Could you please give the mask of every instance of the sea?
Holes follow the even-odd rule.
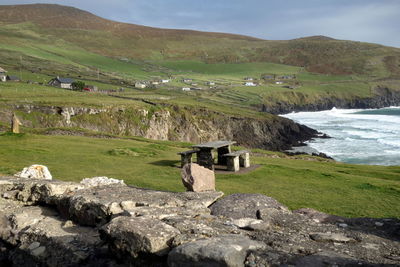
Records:
[[[306,142],[308,147],[318,151],[324,153],[338,161],[355,164],[382,165],[400,165],[400,107],[389,107],[391,108],[373,109],[337,109],[315,112],[302,112],[286,114],[281,116],[288,118],[317,130],[333,138],[325,139],[317,138],[313,140]]]

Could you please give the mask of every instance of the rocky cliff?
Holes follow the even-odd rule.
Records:
[[[221,199],[222,192],[184,193],[162,192],[126,186],[122,183],[105,185],[89,183],[73,183],[47,180],[19,179],[12,177],[0,177],[0,266],[7,266],[198,266],[381,266],[400,265],[400,222],[396,219],[350,219],[333,216],[308,209],[304,209],[293,212],[272,198],[256,194],[235,194]]]
[[[253,118],[229,115],[204,109],[184,108],[175,106],[142,108],[122,107],[95,108],[77,107],[45,106],[23,104],[3,108],[3,110],[17,110],[24,126],[32,128],[41,128],[62,127],[79,128],[118,135],[142,136],[146,138],[161,140],[186,141],[196,143],[222,139],[228,139],[237,141],[239,145],[249,147],[276,150],[283,150],[316,136],[316,131],[303,125],[298,124],[288,119],[270,115],[266,115],[262,118]],[[6,123],[9,119],[9,112],[0,113],[0,120]]]
[[[334,107],[348,109],[365,109],[380,108],[392,106],[400,106],[400,90],[395,90],[384,87],[378,87],[373,90],[372,96],[362,98],[358,97],[350,98],[342,98],[329,95],[322,97],[311,103],[303,100],[307,99],[307,95],[300,93],[294,92],[296,95],[293,102],[273,101],[274,104],[265,104],[260,107],[261,111],[276,114],[283,114],[292,112],[307,111],[314,111],[329,110]]]

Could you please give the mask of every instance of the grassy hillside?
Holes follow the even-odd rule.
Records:
[[[87,51],[109,57],[145,60],[196,60],[208,63],[271,62],[305,67],[308,71],[333,74],[381,74],[398,75],[400,69],[398,65],[400,57],[400,50],[379,45],[357,42],[336,40],[331,38],[315,37],[298,39],[286,41],[268,41],[239,35],[181,30],[169,30],[116,22],[104,19],[87,12],[70,7],[38,4],[38,5],[0,6],[0,16],[2,44],[7,44],[16,47],[34,48],[58,56],[57,52],[48,47],[39,47],[34,43],[46,44],[52,46],[65,45],[78,47]],[[27,39],[34,42],[26,42]]]
[[[255,149],[256,155],[251,156],[252,164],[260,164],[259,168],[247,174],[216,174],[216,188],[228,194],[237,192],[248,193],[261,193],[275,198],[292,208],[310,207],[334,214],[346,216],[400,217],[399,203],[400,199],[400,167],[365,166],[336,163],[310,157],[288,157],[278,153],[273,153]],[[1,134],[0,139],[0,174],[11,175],[31,164],[43,164],[48,166],[55,179],[77,181],[86,177],[105,176],[124,179],[127,184],[163,190],[184,191],[180,180],[179,157],[176,153],[185,150],[190,145],[183,143],[152,141],[138,138],[106,139],[72,136],[48,136],[28,134],[19,135]]]

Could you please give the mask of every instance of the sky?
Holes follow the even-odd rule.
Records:
[[[350,40],[377,43],[400,48],[400,0],[63,0],[32,0],[0,0],[0,5],[38,3],[52,3],[77,7],[105,18],[117,21],[155,27],[233,33],[241,34],[271,40],[284,40],[317,35],[323,35],[338,39]]]

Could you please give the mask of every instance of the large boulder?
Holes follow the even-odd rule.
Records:
[[[21,178],[33,179],[37,179],[52,180],[52,176],[47,167],[43,165],[38,165],[34,164],[36,165],[32,165],[29,167],[25,167],[22,171],[15,174],[14,176]]]
[[[168,265],[171,267],[192,267],[215,266],[238,267],[244,266],[244,264],[247,254],[252,250],[261,249],[267,246],[263,243],[251,240],[247,237],[239,235],[222,235],[222,236],[190,242],[174,248],[169,254],[168,259]]]
[[[215,191],[215,176],[214,171],[208,169],[199,165],[194,163],[190,163],[185,165],[182,169],[181,176],[183,184],[188,191],[200,192],[205,191]]]
[[[224,217],[237,219],[244,218],[252,218],[259,219],[260,210],[265,210],[267,209],[285,212],[289,212],[288,208],[272,198],[261,194],[248,194],[236,193],[223,198],[217,201],[212,205],[210,207],[212,215],[224,216]]]

